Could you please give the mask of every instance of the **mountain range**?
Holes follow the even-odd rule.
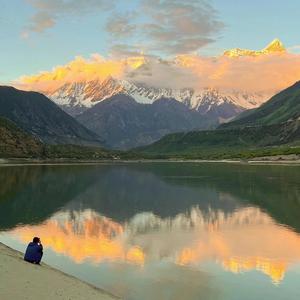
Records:
[[[139,153],[196,152],[200,149],[210,149],[214,147],[262,147],[282,144],[293,143],[298,140],[299,130],[299,100],[300,82],[276,95],[266,102],[268,92],[255,93],[238,90],[224,90],[208,87],[199,89],[178,87],[163,81],[159,87],[144,79],[152,77],[152,69],[155,64],[161,68],[166,65],[168,71],[177,65],[189,65],[195,61],[188,57],[177,57],[170,61],[164,61],[157,58],[148,59],[144,57],[126,62],[135,66],[125,77],[112,77],[108,71],[103,78],[67,76],[68,80],[63,80],[54,88],[44,90],[45,96],[41,93],[24,91],[5,86],[0,87],[0,117],[7,121],[2,121],[1,129],[6,139],[2,146],[3,150],[9,143],[17,145],[21,135],[30,145],[36,143],[36,149],[41,145],[57,145],[104,146],[113,149],[125,150],[143,146]],[[263,49],[258,51],[236,48],[224,52],[223,57],[232,61],[257,56],[280,55],[286,51],[280,40],[275,40]],[[85,67],[93,67],[94,73],[104,66],[102,61],[95,66],[79,60],[59,68],[51,73],[42,73],[32,79],[36,84],[45,77],[52,79],[63,78],[74,67],[81,74],[82,62]],[[82,157],[80,153],[85,152],[84,158],[90,154],[95,157],[104,155],[102,151],[95,153],[93,149],[52,147],[46,150],[54,156],[70,151],[75,155]],[[23,152],[29,154],[24,144]],[[188,83],[181,77],[183,84]]]
[[[111,159],[120,155],[125,158],[150,157],[192,157],[203,158],[240,157],[240,150],[247,151],[247,157],[252,156],[251,151],[260,150],[260,154],[271,155],[282,152],[282,148],[277,146],[286,146],[286,153],[298,153],[300,141],[300,81],[277,94],[260,107],[243,113],[238,117],[227,124],[223,124],[214,130],[196,130],[207,120],[196,111],[192,110],[174,99],[162,98],[151,104],[144,104],[138,103],[131,97],[125,94],[119,94],[100,102],[77,117],[78,121],[64,112],[50,100],[38,93],[20,91],[10,87],[0,87],[0,151],[1,157],[27,157],[72,158],[93,159],[104,158]],[[89,130],[99,132],[108,142],[110,147],[128,149],[132,144],[145,145],[163,136],[160,140],[150,145],[139,148],[129,152],[119,152],[107,151],[102,148],[86,147],[86,145],[100,145],[102,140]],[[171,131],[177,131],[178,123],[181,133],[167,134]],[[80,122],[87,125],[90,129],[85,128]],[[182,126],[186,126],[183,133]]]
[[[71,82],[67,83],[55,90],[45,94],[70,115],[75,116],[94,106],[98,103],[115,95],[122,93],[130,96],[139,103],[146,104],[150,104],[161,98],[172,98],[184,104],[189,108],[197,111],[204,115],[209,117],[214,123],[218,124],[234,117],[244,110],[254,108],[262,104],[269,97],[269,93],[258,93],[238,91],[225,92],[221,92],[216,89],[208,88],[198,91],[190,88],[176,89],[151,87],[140,83],[114,79],[115,78],[109,77],[102,81],[98,80]]]
[[[107,146],[118,149],[126,149],[151,144],[167,134],[177,132],[186,132],[192,130],[204,130],[216,128],[221,124],[228,122],[244,112],[258,107],[272,96],[270,90],[255,92],[251,90],[222,89],[207,86],[191,87],[185,77],[185,70],[190,67],[194,68],[197,63],[193,58],[180,55],[169,61],[154,57],[139,57],[128,59],[116,67],[126,69],[126,76],[120,76],[116,73],[111,72],[117,65],[102,60],[94,62],[86,62],[82,59],[76,60],[51,72],[42,73],[29,79],[29,82],[34,82],[40,91],[71,116],[77,119],[82,125],[91,131],[84,133],[84,139],[89,141],[99,139],[105,140]],[[277,38],[262,50],[258,51],[236,48],[224,52],[223,57],[230,61],[236,60],[240,57],[255,56],[281,53],[285,52],[285,48]],[[161,70],[165,72],[181,72],[180,80],[168,77],[171,82],[154,83],[152,79],[160,73],[156,70]],[[49,139],[44,135],[42,140],[52,143],[58,142],[63,138],[54,139],[54,135]],[[222,69],[212,64],[211,68],[218,68],[210,75],[217,78]],[[73,138],[68,139],[62,142],[75,144],[82,143]],[[60,118],[70,122],[70,118],[61,116]],[[44,82],[51,82],[47,89]],[[86,129],[80,128],[81,134]],[[55,135],[59,136],[57,129]],[[168,105],[162,105],[168,101]],[[86,140],[83,144],[87,144]]]
[[[153,58],[149,59],[145,58],[134,62],[137,67],[124,78],[120,79],[109,75],[102,79],[89,78],[78,80],[70,80],[54,89],[45,90],[45,94],[64,110],[88,128],[105,139],[108,145],[113,148],[126,149],[153,143],[166,134],[176,132],[185,132],[189,130],[202,130],[216,128],[221,124],[226,123],[245,111],[259,107],[272,96],[269,91],[259,92],[236,90],[220,89],[208,87],[202,87],[201,89],[176,87],[160,87],[146,81],[153,76],[153,68],[162,68],[166,65],[171,68],[178,66],[188,66],[192,63],[185,57],[176,57],[171,62]],[[241,56],[253,56],[266,55],[274,53],[282,53],[286,51],[280,40],[276,39],[262,50],[258,51],[236,48],[224,52],[224,57],[230,57],[236,59]],[[168,99],[172,102],[176,101],[183,105],[162,106],[160,100]],[[178,119],[174,124],[174,113]],[[190,122],[186,123],[188,113]],[[158,101],[159,105],[153,105]],[[142,77],[142,82],[138,79]]]
[[[216,125],[230,120],[245,110],[256,108],[266,101],[272,96],[274,92],[268,90],[256,92],[250,90],[230,89],[223,89],[207,86],[196,88],[188,86],[184,87],[168,82],[164,85],[163,83],[159,85],[155,84],[151,81],[154,74],[154,69],[160,69],[164,70],[165,66],[169,68],[167,72],[174,68],[191,67],[195,62],[189,58],[182,56],[177,56],[173,60],[167,61],[157,58],[147,58],[145,57],[133,59],[128,63],[134,65],[134,69],[127,73],[126,78],[118,78],[118,76],[108,75],[100,78],[86,77],[79,79],[73,76],[73,79],[66,80],[63,84],[55,84],[56,88],[41,88],[40,90],[67,112],[73,116],[75,116],[92,107],[98,103],[115,95],[122,93],[130,96],[139,103],[143,103],[150,104],[161,98],[172,98],[184,104],[189,108],[209,117],[209,122],[213,121]],[[260,51],[236,48],[225,51],[222,57],[228,57],[234,59],[241,57],[286,53],[286,50],[280,40],[276,39]],[[49,73],[45,80],[48,80],[49,75],[53,82],[63,74],[72,70],[74,62],[56,71],[59,73]],[[33,78],[36,83],[43,83],[43,74]],[[217,77],[219,71],[211,76]],[[78,67],[73,71],[77,71]]]

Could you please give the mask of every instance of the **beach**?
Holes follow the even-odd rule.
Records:
[[[107,300],[119,299],[119,298],[79,280],[60,271],[50,267],[43,263],[40,266],[24,262],[22,253],[14,250],[0,243],[0,300],[34,300],[38,299],[49,300]]]

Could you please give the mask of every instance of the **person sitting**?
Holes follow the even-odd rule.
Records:
[[[40,264],[43,254],[43,246],[42,246],[40,238],[36,237],[34,237],[32,242],[29,243],[26,250],[24,258],[25,261],[35,264]]]

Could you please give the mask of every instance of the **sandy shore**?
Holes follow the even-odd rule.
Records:
[[[0,300],[34,300],[38,299],[47,300],[104,300],[120,299],[100,289],[94,287],[75,278],[50,267],[44,264],[40,266],[34,265],[23,261],[23,255],[19,252],[9,248],[0,243]]]

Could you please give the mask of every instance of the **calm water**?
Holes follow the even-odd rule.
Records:
[[[300,299],[300,166],[259,166],[215,164],[174,163],[164,164],[141,164],[82,166],[42,166],[0,167],[0,241],[22,252],[33,236],[41,236],[45,249],[44,262],[91,283],[130,300],[163,300],[216,299],[237,300]]]

